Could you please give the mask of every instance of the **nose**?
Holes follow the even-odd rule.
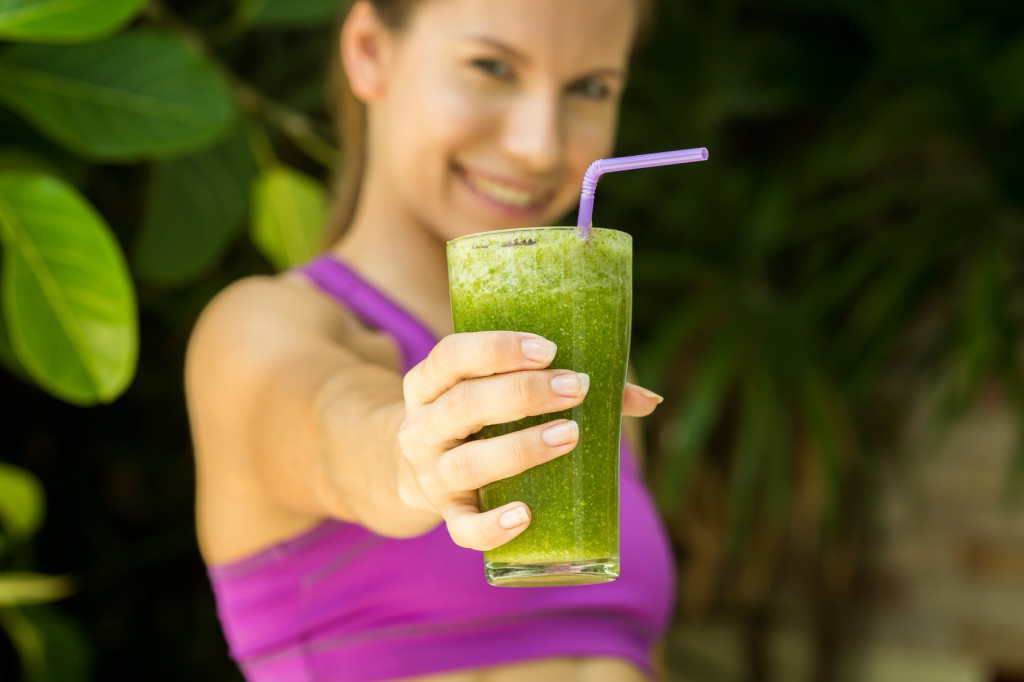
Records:
[[[538,175],[551,172],[560,165],[564,151],[564,132],[560,98],[557,93],[538,92],[523,95],[507,110],[502,137],[502,145],[505,153],[523,170]]]

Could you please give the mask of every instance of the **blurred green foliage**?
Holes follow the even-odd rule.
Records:
[[[950,416],[992,384],[1024,415],[1020,333],[1024,309],[1024,87],[1024,4],[988,1],[916,3],[696,0],[662,3],[657,32],[638,55],[623,112],[620,154],[706,145],[710,163],[610,176],[602,181],[594,224],[629,230],[636,245],[635,354],[641,381],[669,398],[648,424],[652,479],[687,571],[683,601],[698,612],[723,599],[763,605],[782,565],[795,554],[804,560],[830,609],[851,589],[835,562],[853,563],[869,507],[872,472],[893,450],[910,408],[938,390]],[[0,0],[0,355],[3,408],[16,427],[5,439],[0,475],[0,679],[239,679],[226,657],[191,526],[192,473],[181,383],[184,342],[202,304],[234,278],[303,261],[315,249],[334,152],[324,86],[341,0]],[[76,593],[58,606],[37,603],[67,595],[71,583],[32,572],[75,575]],[[42,486],[49,492],[48,522],[42,526]]]

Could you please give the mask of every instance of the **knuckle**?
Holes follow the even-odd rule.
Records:
[[[454,490],[468,490],[475,489],[478,478],[479,468],[477,460],[470,455],[470,451],[464,448],[460,448],[449,452],[445,460],[446,465],[444,471],[445,480],[451,485]]]
[[[460,350],[463,344],[465,334],[452,334],[444,337],[440,340],[428,357],[436,363],[447,365],[449,358],[458,358],[461,354]]]
[[[414,485],[406,481],[399,481],[397,490],[400,501],[409,508],[417,508],[420,503],[420,497]]]
[[[397,436],[400,449],[403,455],[408,459],[410,454],[414,449],[416,444],[421,441],[421,435],[413,418],[408,417],[400,424]]]
[[[526,372],[515,373],[510,392],[513,399],[517,404],[525,407],[530,405],[534,402],[537,391],[537,384],[536,373]]]
[[[476,403],[474,386],[473,382],[462,382],[445,393],[443,401],[443,411],[446,417],[445,423],[459,429],[459,433],[445,434],[455,440],[462,440],[474,431],[472,424],[468,424],[466,428],[461,427],[473,413],[473,408]]]
[[[508,354],[507,334],[500,332],[489,332],[483,336],[483,350],[485,357],[492,361],[497,361],[505,359]]]
[[[416,387],[422,363],[415,366],[407,372],[403,378],[403,394],[408,402],[410,396],[417,394],[416,393]]]
[[[508,466],[515,474],[524,471],[532,466],[532,450],[528,441],[528,437],[521,431],[510,436],[506,447],[507,451],[504,459]]]

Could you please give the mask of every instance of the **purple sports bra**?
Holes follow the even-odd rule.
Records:
[[[352,523],[325,520],[307,532],[241,560],[207,568],[231,654],[250,682],[369,682],[485,667],[541,658],[610,656],[625,659],[652,675],[651,648],[667,628],[674,601],[674,568],[667,537],[624,441],[621,477],[621,577],[614,582],[587,586],[532,588],[499,588],[486,584],[482,553],[455,546],[443,525],[412,539],[389,539]],[[326,255],[300,269],[314,284],[373,327],[388,333],[397,343],[405,372],[426,357],[437,341],[429,330],[340,262]]]

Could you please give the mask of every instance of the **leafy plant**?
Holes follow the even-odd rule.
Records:
[[[595,220],[635,234],[634,336],[640,379],[669,398],[648,422],[652,480],[684,564],[682,598],[692,614],[723,603],[763,616],[783,575],[798,575],[834,633],[854,583],[870,511],[873,472],[896,452],[907,410],[925,394],[941,390],[948,417],[970,402],[980,388],[995,385],[1024,417],[1021,357],[1024,231],[1023,91],[1015,85],[1024,69],[1024,4],[943,0],[924,5],[841,2],[700,0],[661,3],[658,29],[638,56],[625,102],[620,154],[704,145],[712,160],[691,168],[620,174],[603,181]],[[196,560],[188,507],[191,479],[174,469],[189,458],[174,438],[187,430],[178,390],[183,342],[200,306],[233,277],[290,266],[312,254],[324,213],[324,183],[336,159],[323,93],[341,0],[0,0],[0,362],[12,374],[75,406],[111,403],[132,387],[141,406],[99,407],[104,453],[131,452],[101,477],[104,499],[53,496],[52,505],[101,507],[106,521],[143,513],[118,482],[144,464],[155,481],[171,480],[161,509],[180,523],[130,560],[155,566],[171,555]],[[19,604],[12,637],[25,661],[76,636],[57,610]],[[7,543],[0,577],[31,573],[27,535]],[[107,669],[153,642],[94,644]],[[68,583],[11,581],[23,599],[29,583],[52,599],[66,593]],[[142,616],[108,592],[94,613],[116,608],[126,623]],[[42,507],[0,494],[0,515]],[[179,618],[184,633],[213,614],[208,608]],[[87,655],[58,657],[84,668]],[[49,679],[77,679],[60,670]]]
[[[0,569],[4,569],[0,574],[0,629],[5,630],[21,654],[25,679],[30,682],[73,681],[87,679],[89,649],[83,634],[75,624],[59,613],[40,605],[63,598],[71,592],[72,586],[68,577],[40,575],[19,570],[25,559],[27,544],[42,524],[45,506],[44,493],[38,481],[25,470],[0,462]]]
[[[1024,199],[1018,155],[1024,113],[1017,81],[1024,68],[1020,10],[986,3],[986,13],[945,0],[920,13],[905,6],[841,2],[825,6],[792,0],[770,9],[752,2],[674,3],[663,8],[663,20],[676,28],[675,40],[652,44],[648,63],[676,63],[677,69],[636,69],[637,105],[624,119],[624,148],[639,152],[652,129],[672,129],[681,146],[700,143],[711,149],[711,160],[692,172],[613,178],[602,189],[617,198],[597,224],[637,225],[637,316],[641,379],[667,396],[665,408],[653,416],[654,468],[662,505],[689,566],[683,577],[683,600],[691,613],[704,613],[718,601],[753,612],[754,629],[765,633],[766,610],[787,576],[798,575],[819,613],[822,637],[834,640],[854,588],[871,519],[872,483],[880,467],[897,455],[911,410],[939,393],[943,420],[956,415],[985,387],[998,390],[1007,404],[1024,418],[1024,307]],[[659,103],[671,89],[686,95],[676,110]]]
[[[225,66],[212,43],[232,40],[252,27],[310,25],[340,13],[338,1],[246,0],[206,35],[179,20],[161,3],[136,0],[0,0],[0,39],[14,44],[0,46],[0,104],[35,129],[16,145],[0,148],[0,241],[3,257],[0,285],[0,364],[57,398],[81,406],[113,402],[130,386],[137,368],[139,343],[138,294],[120,240],[105,216],[88,200],[90,181],[100,167],[151,165],[151,178],[131,255],[136,276],[159,287],[183,286],[213,268],[238,239],[245,217],[251,215],[253,241],[275,267],[286,268],[314,255],[325,218],[325,193],[321,181],[278,160],[268,127],[325,164],[333,163],[334,152],[304,115],[267,98]],[[86,651],[76,627],[56,612],[25,606],[59,599],[69,592],[70,581],[13,570],[0,574],[0,620],[22,657],[24,672],[32,681],[87,679]],[[24,547],[38,527],[43,494],[34,478],[23,470],[0,464],[0,518],[6,529],[3,548]]]
[[[0,100],[51,140],[86,161],[108,163],[156,162],[155,175],[134,253],[139,275],[163,284],[180,285],[199,274],[230,246],[251,200],[255,242],[277,267],[287,267],[313,255],[324,212],[324,191],[317,181],[277,163],[266,139],[259,139],[259,177],[239,120],[239,109],[246,109],[252,137],[259,137],[266,122],[282,125],[292,137],[308,141],[316,136],[302,128],[306,119],[271,103],[231,74],[211,53],[207,39],[179,22],[161,4],[149,4],[146,23],[110,36],[144,9],[142,2],[66,2],[11,0],[0,9],[0,38],[25,43],[0,50]],[[29,172],[6,171],[0,179],[0,234],[4,246],[3,315],[11,341],[11,355],[39,385],[60,398],[81,404],[113,401],[128,385],[136,363],[137,333],[134,289],[122,254],[104,220],[75,188],[36,166]],[[252,25],[306,24],[338,13],[337,2],[267,2],[241,2],[227,25],[234,32]],[[32,150],[23,150],[17,158],[31,158]]]

